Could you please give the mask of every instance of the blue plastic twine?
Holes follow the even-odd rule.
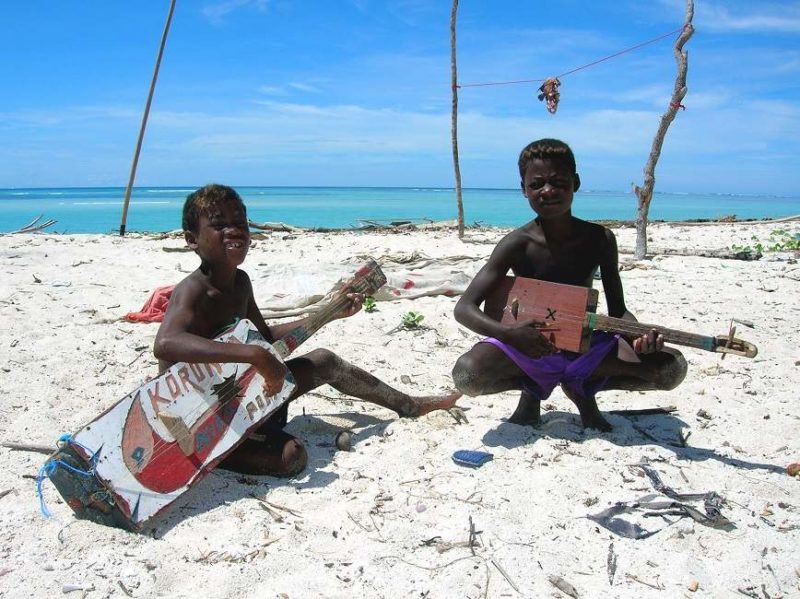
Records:
[[[58,438],[56,446],[60,448],[63,443],[71,442],[87,452],[92,454],[91,461],[91,470],[87,471],[77,468],[61,460],[48,460],[40,469],[36,479],[36,493],[39,500],[41,514],[48,519],[51,515],[46,505],[43,495],[43,483],[45,478],[49,478],[55,471],[58,465],[76,474],[83,476],[90,477],[95,475],[96,463],[98,452],[92,453],[89,449],[71,439],[73,435],[65,434]]]

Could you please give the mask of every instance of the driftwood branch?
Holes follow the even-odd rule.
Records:
[[[683,109],[682,101],[687,93],[686,80],[688,65],[688,54],[683,51],[683,47],[695,31],[692,25],[694,6],[693,0],[687,0],[685,23],[684,28],[674,45],[674,53],[677,66],[677,73],[673,93],[666,111],[662,116],[657,131],[653,140],[650,153],[644,169],[644,181],[641,187],[634,184],[633,190],[637,197],[638,203],[636,226],[637,235],[634,257],[640,260],[646,256],[647,248],[647,239],[646,230],[649,209],[655,184],[655,168],[661,153],[665,136],[670,125],[675,118],[679,109]]]
[[[57,222],[55,219],[48,219],[42,223],[38,222],[42,219],[42,215],[39,215],[26,225],[14,231],[12,231],[8,234],[26,233],[30,233],[34,232],[41,231],[46,228],[51,226]]]
[[[50,446],[4,442],[2,446],[9,449],[19,451],[24,451],[47,454],[51,454],[55,451],[54,447]]]

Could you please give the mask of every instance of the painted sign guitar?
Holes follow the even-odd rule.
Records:
[[[281,389],[274,396],[264,396],[262,378],[250,364],[226,363],[197,364],[177,363],[124,398],[60,444],[59,448],[48,460],[43,470],[78,517],[113,526],[137,530],[191,488],[288,399],[295,387],[292,377],[288,374]],[[341,287],[329,304],[273,344],[269,344],[250,321],[242,320],[215,340],[222,342],[254,344],[264,347],[281,361],[349,303],[348,293],[372,294],[387,281],[378,264],[371,260]]]

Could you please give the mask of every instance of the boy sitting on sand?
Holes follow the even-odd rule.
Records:
[[[183,228],[186,242],[201,258],[201,265],[175,287],[154,344],[154,351],[162,371],[177,362],[207,363],[212,362],[235,362],[252,364],[263,377],[267,394],[271,395],[281,389],[287,368],[292,374],[297,384],[290,401],[326,383],[343,393],[392,409],[402,417],[420,416],[434,410],[451,408],[460,394],[434,397],[412,397],[390,387],[375,377],[345,361],[327,349],[316,349],[302,356],[287,360],[284,366],[267,351],[257,346],[213,341],[213,337],[238,319],[248,318],[268,342],[272,342],[299,325],[304,321],[268,326],[256,305],[249,276],[238,268],[244,261],[250,245],[250,235],[244,202],[231,187],[213,184],[199,189],[188,196],[183,209]],[[220,463],[221,467],[250,474],[295,475],[304,469],[308,456],[301,442],[282,430],[287,421],[287,402],[257,432],[266,436],[264,441],[247,439]],[[349,317],[360,310],[363,299],[359,294],[349,294],[352,303],[335,318]]]
[[[560,384],[566,396],[576,404],[584,426],[606,431],[612,429],[597,407],[595,394],[602,389],[650,390],[675,388],[685,377],[687,366],[681,352],[664,346],[663,338],[656,330],[631,341],[632,348],[618,336],[597,330],[593,333],[589,351],[581,355],[556,349],[529,321],[511,325],[498,323],[482,312],[479,306],[511,270],[515,276],[590,287],[595,273],[600,268],[609,315],[635,321],[635,317],[626,309],[618,266],[618,254],[615,236],[608,228],[573,217],[571,211],[574,193],[580,185],[573,153],[563,141],[541,138],[522,149],[518,162],[523,193],[537,217],[503,238],[497,245],[485,266],[480,270],[455,307],[455,320],[474,331],[488,337],[459,358],[453,370],[455,385],[465,394],[473,396],[521,389],[519,404],[509,421],[519,424],[538,424],[541,402]]]

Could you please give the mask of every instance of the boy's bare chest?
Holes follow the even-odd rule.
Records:
[[[584,286],[591,286],[593,276],[599,265],[600,256],[596,248],[593,252],[584,244],[577,242],[551,247],[541,244],[530,244],[526,250],[512,266],[513,273],[517,276],[539,279],[552,282]]]
[[[243,294],[217,294],[211,293],[205,295],[198,303],[192,328],[194,333],[210,338],[219,334],[221,330],[228,327],[247,315],[247,296]]]

